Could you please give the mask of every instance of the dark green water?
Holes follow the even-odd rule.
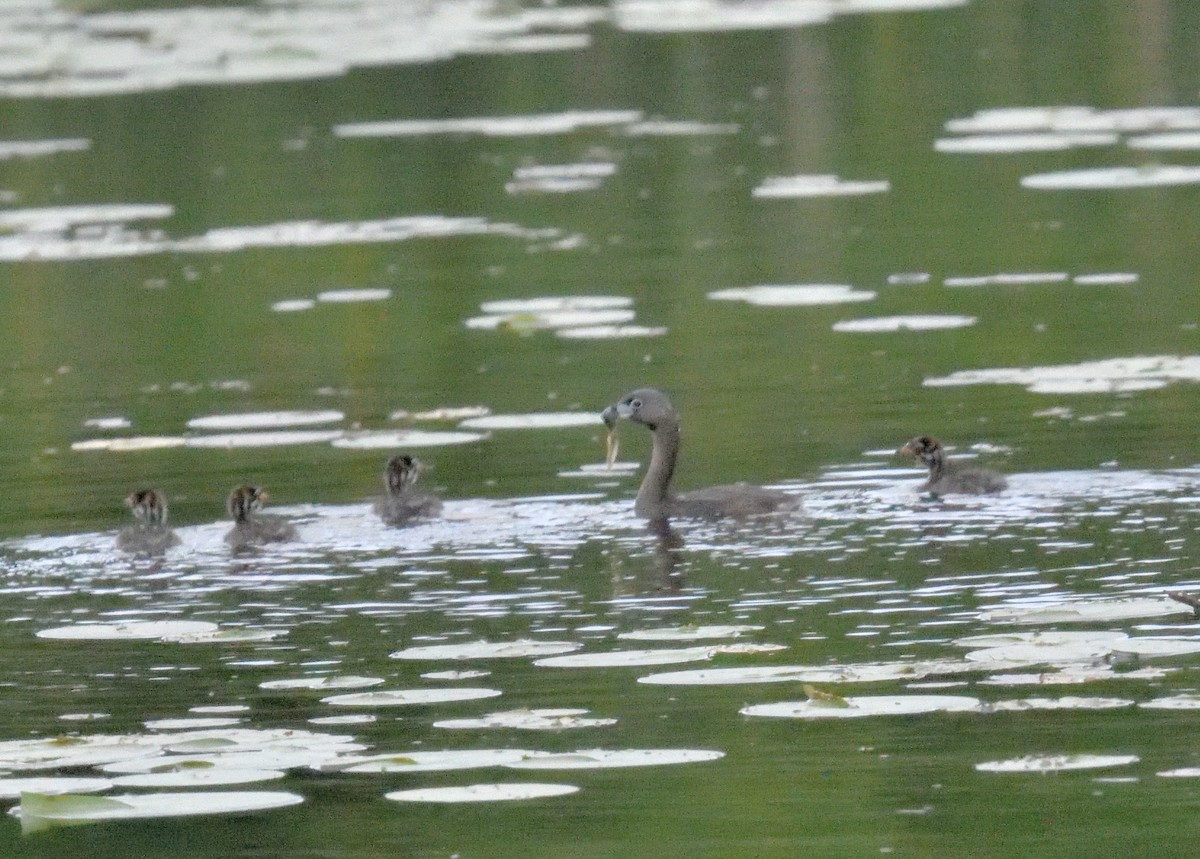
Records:
[[[952,639],[991,632],[1088,629],[1193,637],[1190,614],[1026,626],[987,621],[980,609],[1012,601],[1142,597],[1195,588],[1200,489],[1194,428],[1200,408],[1197,184],[1042,191],[1021,185],[1026,176],[1103,168],[1197,168],[1196,143],[1147,150],[1139,137],[1197,130],[1199,8],[1187,2],[1017,4],[977,0],[952,8],[845,15],[807,26],[642,33],[614,25],[639,7],[599,8],[593,24],[526,28],[581,39],[571,50],[485,53],[480,32],[515,26],[516,4],[413,42],[458,39],[453,57],[358,65],[337,76],[54,97],[19,90],[66,80],[83,43],[29,39],[51,22],[0,12],[0,60],[36,63],[58,49],[57,71],[0,71],[0,141],[88,138],[86,150],[0,160],[0,213],[85,204],[169,204],[169,217],[120,223],[147,246],[88,222],[60,231],[0,226],[0,621],[0,741],[78,733],[145,733],[145,720],[186,717],[198,705],[245,705],[242,727],[328,730],[383,752],[449,749],[695,748],[723,751],[720,761],[632,769],[331,774],[300,767],[257,789],[295,791],[304,804],[251,815],[115,822],[21,837],[17,821],[0,821],[0,856],[267,857],[1188,855],[1200,782],[1155,773],[1197,765],[1193,712],[1132,706],[1196,690],[1194,655],[1142,661],[1166,673],[1042,687],[985,684],[986,671],[925,678],[962,685],[931,691],[900,681],[814,685],[840,695],[969,694],[985,701],[1072,696],[1125,698],[1125,707],[805,720],[739,716],[742,706],[805,699],[800,683],[663,687],[637,678],[710,665],[551,669],[524,659],[409,663],[387,655],[412,644],[529,638],[581,641],[584,652],[680,645],[617,640],[618,632],[691,624],[761,625],[742,641],[786,645],[779,653],[716,655],[712,668],[962,658]],[[681,488],[742,479],[782,486],[804,499],[802,515],[736,525],[676,524],[681,547],[664,552],[630,513],[636,477],[568,474],[603,459],[602,426],[494,430],[471,444],[411,448],[435,467],[423,480],[447,500],[446,520],[403,530],[383,528],[367,509],[389,449],[306,444],[194,446],[199,416],[336,409],[332,430],[457,429],[457,421],[404,421],[393,412],[480,405],[500,414],[598,411],[642,383],[669,390],[685,419]],[[448,686],[421,673],[480,668],[499,699],[377,710],[375,723],[316,727],[308,719],[345,714],[311,694],[266,692],[260,682],[332,672],[385,678],[387,689]],[[965,136],[946,126],[985,110],[1069,106],[1094,109],[1085,131],[1112,139],[1048,151],[949,153],[934,141]],[[656,336],[569,340],[519,314],[494,331],[466,327],[487,301],[617,295]],[[935,503],[918,495],[919,474],[889,454],[913,434],[932,433],[1012,475],[1010,492],[993,499]],[[39,640],[36,631],[80,622],[172,618],[277,630],[276,641],[201,645]],[[224,493],[247,478],[264,483],[304,538],[295,546],[232,559],[221,541]],[[543,134],[534,126],[365,138],[334,132],[348,123],[563,114],[620,111],[681,124],[655,135],[626,118]],[[184,544],[156,564],[120,556],[112,547],[126,492],[145,483],[163,488]],[[522,780],[576,784],[580,792],[548,800],[444,805],[388,802],[389,790]],[[553,732],[440,730],[433,721],[520,708],[586,708],[616,726]],[[767,307],[709,298],[718,289],[835,283],[876,295],[862,302]],[[308,220],[336,225],[420,217],[415,238],[306,242],[248,229]],[[230,70],[243,55],[301,57],[359,8],[347,3],[302,40],[252,28],[212,68]],[[1074,753],[1138,755],[1139,762],[1107,770],[1004,774],[975,771],[985,760]],[[810,174],[890,184],[884,193],[780,198],[754,195],[771,178]],[[567,192],[510,188],[522,167],[609,164],[595,187]],[[868,333],[833,330],[847,319],[970,316],[967,327]],[[108,22],[108,51],[169,41],[136,17]],[[1030,369],[1028,384],[925,385],[959,371]],[[369,287],[389,297],[279,313],[274,303]],[[130,451],[73,449],[92,439],[166,437],[179,446]],[[1086,366],[1046,384],[1045,367],[1159,356],[1172,366]],[[196,24],[172,35],[179,47],[221,53]],[[622,460],[646,459],[644,432],[623,429]],[[1158,107],[1182,109],[1167,119],[1095,113]],[[129,425],[101,430],[84,422],[114,416]],[[416,13],[398,5],[377,26]],[[84,69],[85,84],[120,77]],[[91,12],[144,5],[94,3]]]

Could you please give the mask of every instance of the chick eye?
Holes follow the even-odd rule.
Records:
[[[630,406],[635,409],[639,409],[642,405],[642,401],[639,399],[634,399],[630,401]]]

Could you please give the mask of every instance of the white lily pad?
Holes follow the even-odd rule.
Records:
[[[492,671],[480,670],[465,670],[457,671],[451,670],[447,671],[426,672],[420,675],[421,678],[426,679],[444,681],[457,681],[482,678],[491,675]]]
[[[1200,652],[1200,640],[1192,638],[1164,637],[1133,637],[1118,642],[1113,645],[1112,652],[1120,654],[1132,654],[1146,658],[1184,655]]]
[[[188,633],[168,636],[161,639],[165,642],[184,644],[199,644],[253,642],[269,641],[287,635],[286,630],[273,630],[246,628],[226,628],[212,631]]]
[[[1103,630],[1078,631],[1040,631],[985,634],[957,638],[951,643],[961,647],[976,648],[990,648],[1025,644],[1054,646],[1062,644],[1104,645],[1110,646],[1117,642],[1129,638],[1126,632]]]
[[[937,712],[980,712],[981,706],[979,699],[966,696],[900,695],[896,696],[859,696],[838,698],[836,703],[827,700],[817,699],[747,706],[738,710],[742,715],[781,718],[807,719],[844,718],[897,715],[910,715]]]
[[[296,678],[265,681],[259,684],[259,689],[270,690],[309,690],[322,691],[332,689],[347,689],[366,688],[379,685],[385,682],[383,678],[348,675],[324,675],[326,676]]]
[[[282,770],[250,769],[214,766],[209,768],[180,769],[175,771],[132,774],[115,777],[112,782],[115,786],[129,788],[164,788],[246,784],[281,779],[287,774]]]
[[[113,787],[113,782],[108,779],[96,777],[59,777],[0,778],[0,799],[18,799],[22,793],[59,794],[64,793],[86,793],[103,791]]]
[[[384,795],[389,800],[407,802],[460,803],[469,802],[487,802],[538,799],[572,794],[578,791],[580,787],[563,784],[514,783],[479,784],[451,787],[414,789],[390,792]]]
[[[230,449],[285,446],[330,442],[343,436],[342,430],[278,430],[274,431],[250,431],[192,436],[185,438],[185,446],[193,448],[226,448]]]
[[[322,291],[317,295],[317,300],[324,303],[348,303],[367,302],[385,300],[391,297],[392,291],[386,288],[362,288],[358,289],[343,289]]]
[[[30,833],[51,827],[83,824],[101,821],[248,812],[289,806],[303,802],[303,797],[289,792],[178,792],[136,795],[128,794],[106,797],[71,795],[52,796],[34,793],[23,793],[17,814],[21,821],[23,832]]]
[[[173,636],[215,632],[218,628],[217,624],[203,621],[165,620],[163,621],[134,621],[104,624],[100,623],[89,623],[41,630],[36,633],[37,637],[45,639],[85,641],[114,640],[160,640]]]
[[[1008,673],[991,675],[977,681],[982,685],[1003,686],[1026,685],[1048,686],[1061,685],[1079,685],[1114,680],[1145,680],[1160,679],[1168,674],[1167,670],[1156,668],[1142,668],[1130,671],[1115,671],[1110,665],[1065,665],[1058,669],[1039,673]]]
[[[787,177],[768,177],[751,192],[754,198],[795,198],[860,195],[882,193],[890,190],[890,182],[886,180],[846,180],[834,175],[799,175]]]
[[[667,648],[643,650],[613,651],[598,653],[589,653],[555,656],[536,660],[534,664],[542,667],[581,668],[641,666],[672,664],[708,660],[720,653],[745,653],[768,652],[786,649],[784,645],[762,644],[740,644],[736,645],[714,645],[685,648]]]
[[[1059,698],[1032,698],[997,701],[988,705],[993,712],[1009,711],[1016,712],[1031,710],[1094,710],[1117,709],[1131,707],[1135,704],[1134,700],[1117,698],[1085,697],[1066,696]]]
[[[927,314],[916,315],[863,318],[839,321],[833,325],[833,330],[838,332],[869,333],[908,331],[926,331],[954,329],[968,327],[975,324],[977,317],[945,314],[941,315]]]
[[[338,725],[369,724],[377,721],[378,717],[373,714],[362,713],[360,714],[349,714],[336,716],[314,717],[307,720],[309,724],[320,725]]]
[[[572,652],[582,647],[582,643],[566,641],[540,641],[521,639],[515,641],[501,642],[478,641],[469,643],[417,646],[390,653],[389,658],[405,660],[467,660],[513,658],[558,654]]]
[[[1190,613],[1192,609],[1172,600],[1152,598],[1130,598],[1126,599],[1105,599],[1017,604],[994,607],[980,612],[979,619],[986,622],[1028,624],[1078,622],[1104,622]]]
[[[986,384],[1019,384],[1036,393],[1066,393],[1122,392],[1157,389],[1176,381],[1200,381],[1200,356],[1159,355],[1116,358],[1062,365],[968,370],[954,372],[948,376],[927,378],[922,384],[931,387]]]
[[[551,329],[623,324],[631,322],[635,317],[634,311],[625,309],[603,310],[579,310],[544,311],[536,313],[493,314],[469,318],[465,322],[465,327],[475,330],[506,330],[518,332],[528,332]]]
[[[1200,168],[1192,165],[1159,165],[1150,164],[1137,167],[1117,167],[1081,169],[1029,175],[1022,178],[1020,183],[1022,187],[1041,190],[1084,190],[1125,189],[1200,184]]]
[[[434,721],[434,727],[449,729],[490,729],[495,728],[525,730],[560,730],[608,726],[616,724],[617,720],[609,718],[587,718],[587,709],[535,709],[497,712],[475,718]]]
[[[921,662],[906,662],[830,665],[795,665],[704,669],[656,674],[639,678],[637,682],[656,685],[724,685],[793,682],[825,683],[858,682],[875,682],[889,680],[913,680],[932,675],[947,675],[981,671],[981,666],[964,661],[932,660]]]
[[[1138,704],[1139,708],[1150,709],[1177,710],[1187,710],[1200,709],[1200,696],[1193,694],[1181,694],[1172,696],[1152,699]]]
[[[316,302],[311,299],[287,299],[274,302],[271,306],[271,310],[275,312],[285,313],[300,312],[309,310],[315,307]]]
[[[313,768],[323,772],[386,773],[397,772],[427,772],[496,767],[519,761],[535,752],[517,749],[481,749],[477,750],[420,751],[360,756],[343,756],[323,762]]]
[[[701,625],[627,631],[616,635],[618,639],[646,641],[689,641],[740,637],[742,634],[764,630],[764,626],[754,625]]]
[[[1031,755],[1013,759],[983,762],[974,766],[976,770],[986,772],[1010,773],[1023,772],[1051,772],[1082,769],[1104,768],[1127,765],[1138,762],[1140,758],[1135,755],[1100,755],[1078,754],[1076,755]]]
[[[725,756],[723,751],[696,749],[590,749],[561,753],[536,751],[527,753],[519,761],[504,764],[508,769],[594,769],[673,765],[717,760]]]
[[[1195,778],[1200,777],[1200,767],[1186,767],[1169,770],[1156,772],[1156,776],[1170,778]]]
[[[446,431],[411,430],[358,431],[346,434],[332,441],[332,447],[347,449],[384,449],[445,446],[466,444],[480,441],[488,437],[483,433]]]
[[[75,442],[71,444],[71,451],[97,451],[128,452],[183,447],[186,439],[178,437],[148,436],[146,437],[109,438],[92,439]]]
[[[1118,142],[1119,136],[1111,133],[1075,134],[1050,133],[1000,134],[981,134],[955,138],[942,138],[935,141],[934,146],[935,151],[947,153],[991,154],[1000,153],[1063,151],[1079,147],[1112,145]]]
[[[384,690],[372,692],[329,696],[319,700],[324,703],[334,706],[353,707],[378,707],[423,705],[480,699],[498,696],[503,693],[499,690],[485,688],[447,687],[436,689]]]
[[[268,429],[283,427],[299,426],[338,422],[345,419],[345,413],[334,410],[322,410],[318,411],[277,411],[216,415],[212,415],[191,419],[186,423],[190,429],[219,430]]]
[[[188,730],[210,728],[227,727],[239,724],[241,720],[235,717],[196,717],[192,718],[180,718],[153,720],[144,722],[145,727],[154,730]]]
[[[748,287],[729,288],[710,292],[707,297],[716,300],[741,301],[752,305],[777,307],[790,306],[816,306],[868,301],[877,297],[875,292],[855,289],[845,285],[760,285]]]
[[[660,326],[618,325],[589,325],[585,326],[560,328],[555,331],[557,337],[568,339],[585,340],[614,339],[626,339],[663,336],[668,333],[668,328]]]
[[[529,299],[499,300],[481,303],[483,313],[507,315],[526,313],[532,314],[563,311],[590,310],[601,310],[630,307],[633,303],[633,298],[622,296],[561,296],[557,297],[541,297]]]
[[[564,412],[562,413],[541,413],[494,415],[466,419],[458,425],[463,428],[486,430],[507,429],[547,429],[598,425],[602,423],[598,413],[586,412]]]

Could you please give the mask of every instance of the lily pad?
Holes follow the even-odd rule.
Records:
[[[504,764],[506,768],[521,769],[594,769],[673,765],[718,760],[726,755],[722,751],[698,749],[621,749],[617,750],[591,749],[564,753],[546,752],[528,752],[519,761]]]
[[[353,707],[378,707],[423,705],[479,699],[498,696],[503,693],[499,690],[484,688],[449,687],[437,689],[385,690],[363,693],[356,693],[331,696],[320,699],[324,703],[334,706]]]
[[[449,729],[491,729],[496,728],[526,730],[560,730],[608,726],[616,724],[617,720],[610,718],[587,718],[588,709],[535,709],[497,712],[474,718],[434,721],[434,727]]]
[[[519,761],[535,752],[517,749],[481,749],[477,750],[420,751],[362,756],[343,756],[323,762],[313,768],[323,772],[389,773],[394,772],[426,772],[495,767]]]
[[[738,711],[743,715],[782,718],[815,719],[830,718],[850,718],[893,715],[909,715],[936,712],[980,712],[981,703],[978,699],[965,696],[902,695],[898,696],[858,696],[841,698],[835,703],[818,698],[809,700],[747,706]]]
[[[768,652],[786,649],[784,645],[764,644],[737,644],[704,646],[685,648],[669,648],[575,654],[538,659],[533,663],[537,666],[567,668],[627,667],[669,664],[708,660],[720,653],[745,653]]]
[[[101,821],[248,812],[289,806],[303,802],[303,797],[289,792],[180,792],[102,797],[24,793],[16,815],[21,819],[23,833],[30,833],[56,826],[77,825]]]
[[[735,638],[750,632],[761,631],[765,627],[753,625],[709,625],[705,626],[688,626],[630,631],[618,634],[617,638],[622,639],[646,641],[686,641],[729,638]]]
[[[566,641],[540,641],[519,639],[514,641],[502,642],[481,641],[459,644],[429,645],[412,647],[390,653],[389,658],[405,660],[466,660],[515,658],[565,653],[577,650],[582,647],[582,643]]]
[[[1172,615],[1192,612],[1190,608],[1172,600],[1152,598],[1129,598],[1068,601],[1054,603],[1046,602],[1000,606],[982,611],[979,616],[979,620],[994,623],[1038,624],[1042,623],[1103,622]]]
[[[983,667],[968,662],[955,660],[929,660],[931,661],[826,665],[794,665],[704,669],[654,674],[639,678],[637,682],[656,685],[724,685],[793,682],[826,683],[853,682],[875,682],[887,680],[914,680],[933,675],[948,675],[980,671]]]
[[[976,770],[984,772],[1012,773],[1021,772],[1049,772],[1082,769],[1104,768],[1127,765],[1138,762],[1140,758],[1135,755],[1099,755],[1079,754],[1077,755],[1031,755],[1013,759],[983,762],[974,766]]]
[[[364,688],[379,685],[385,682],[383,678],[346,675],[325,675],[327,676],[286,679],[265,681],[259,684],[259,689],[270,690],[311,690],[320,691],[332,689],[349,689]]]
[[[107,790],[113,786],[113,781],[105,778],[93,777],[28,777],[24,778],[0,778],[0,799],[17,799],[24,793],[56,794],[69,793],[87,793]]]
[[[413,789],[386,793],[385,797],[392,801],[450,803],[507,801],[546,798],[571,794],[578,791],[579,787],[565,784],[523,783],[477,784],[453,787]]]
[[[106,640],[160,640],[174,636],[214,632],[218,630],[217,624],[201,621],[167,620],[165,621],[134,621],[104,624],[81,624],[37,631],[37,637],[46,639],[91,641]]]
[[[192,429],[215,430],[270,429],[282,427],[299,426],[338,422],[344,420],[345,416],[344,412],[333,410],[322,410],[318,411],[278,411],[217,415],[211,415],[189,420],[186,425]]]

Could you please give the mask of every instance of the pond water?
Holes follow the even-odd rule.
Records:
[[[0,824],[0,855],[180,857],[997,855],[1187,854],[1200,783],[1193,710],[1200,708],[1200,621],[1168,592],[1200,595],[1195,531],[1200,522],[1200,291],[1194,236],[1200,201],[1200,7],[1184,2],[1013,4],[1000,0],[516,2],[31,2],[0,11],[0,430],[1,801],[15,813]],[[639,426],[622,427],[620,462],[606,469],[601,409],[642,384],[667,389],[684,418],[681,489],[746,479],[794,494],[799,511],[740,522],[647,527],[631,510],[649,443]],[[897,447],[923,433],[1009,476],[997,496],[930,498]],[[262,483],[300,540],[231,555],[223,498],[243,481]],[[445,499],[441,517],[394,529],[373,513],[385,459],[402,450],[427,464],[419,485]],[[179,544],[152,558],[117,551],[126,495],[148,485],[165,492]]]

